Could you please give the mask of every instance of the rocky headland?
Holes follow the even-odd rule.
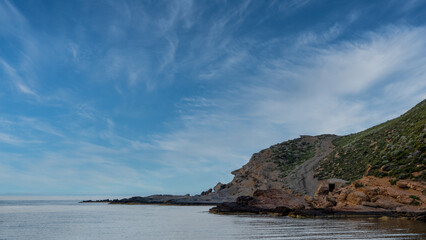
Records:
[[[143,204],[153,204],[176,205],[216,205],[222,203],[224,199],[217,198],[213,196],[207,196],[204,194],[200,195],[190,196],[189,194],[185,195],[162,195],[154,195],[142,197],[141,196],[137,196],[129,198],[118,199],[92,200],[85,200],[80,203],[98,203],[102,202],[112,204],[126,204],[130,205]]]
[[[271,214],[312,217],[318,216],[327,217],[366,217],[406,217],[425,221],[426,216],[426,139],[426,99],[407,112],[399,117],[355,134],[340,136],[327,134],[316,136],[305,136],[274,145],[253,155],[247,164],[231,173],[235,176],[232,181],[226,184],[219,183],[214,187],[195,196],[156,195],[145,197],[135,197],[118,200],[100,200],[113,204],[166,204],[189,205],[218,205],[209,212],[221,214],[248,213],[253,214]]]

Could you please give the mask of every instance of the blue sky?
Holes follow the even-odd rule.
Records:
[[[426,97],[426,1],[248,1],[62,1],[0,0],[0,194],[119,194],[142,195],[155,193],[194,194],[214,186],[218,181],[227,182],[233,178],[230,172],[245,164],[253,153],[276,143],[306,134],[313,135],[325,133],[346,134],[361,130],[400,115]]]

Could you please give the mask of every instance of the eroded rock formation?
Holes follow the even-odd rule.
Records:
[[[347,186],[343,185],[337,186],[330,192],[329,186],[331,186],[330,181],[324,181],[319,187],[314,197],[307,201],[315,208],[332,208],[336,210],[367,210],[373,208],[383,210],[387,210],[399,212],[419,212],[426,211],[426,183],[404,180],[399,180],[393,185],[391,184],[393,179],[368,176],[360,179]]]
[[[351,184],[341,179],[332,179],[321,182],[318,187],[313,197],[307,194],[303,197],[285,190],[281,189],[258,190],[251,196],[244,196],[238,197],[236,201],[223,203],[210,210],[213,213],[255,213],[260,214],[264,213],[284,215],[311,216],[333,216],[337,217],[348,216],[356,217],[363,216],[387,216],[396,217],[400,216],[409,217],[420,220],[424,220],[426,212],[426,200],[425,193],[426,185],[423,183],[403,180],[391,186],[389,179],[381,179],[374,177],[365,177]]]
[[[209,193],[212,197],[216,196],[226,201],[232,201],[241,196],[252,196],[256,190],[281,189],[286,189],[296,193],[305,194],[313,194],[319,182],[313,177],[313,170],[320,160],[332,150],[332,146],[331,141],[337,137],[336,135],[320,135],[318,136],[301,136],[300,138],[274,145],[255,154],[251,158],[248,163],[241,168],[232,172],[234,176],[233,180],[229,183],[225,184],[219,183],[213,188],[213,192]]]

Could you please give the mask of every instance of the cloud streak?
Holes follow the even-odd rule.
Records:
[[[51,6],[41,4],[1,1],[0,6],[0,46],[7,46],[0,49],[0,189],[5,192],[24,191],[51,193],[59,191],[71,193],[136,193],[145,194],[158,192],[181,193],[196,193],[214,185],[218,181],[227,182],[231,177],[230,172],[248,161],[251,154],[271,145],[304,134],[336,133],[345,134],[358,131],[396,116],[426,97],[426,29],[420,13],[424,4],[413,2],[331,4],[317,1],[235,1],[213,2],[209,1],[143,2],[134,1],[99,3],[60,2]],[[72,6],[73,13],[66,12]]]
[[[212,98],[203,97],[186,100],[181,117],[184,128],[162,136],[156,142],[157,146],[167,152],[163,158],[165,165],[185,165],[189,172],[197,170],[199,161],[206,161],[209,166],[216,168],[220,165],[229,171],[246,162],[251,153],[278,142],[296,137],[300,134],[320,134],[324,133],[345,134],[361,130],[396,116],[426,97],[425,70],[422,66],[426,63],[426,29],[401,26],[390,26],[375,32],[367,32],[356,41],[338,43],[325,48],[317,48],[306,46],[311,53],[307,55],[295,55],[293,61],[289,62],[289,57],[269,59],[267,64],[259,64],[256,76],[239,76],[250,80]],[[374,91],[376,96],[365,98],[365,92]],[[402,103],[401,99],[411,99]],[[175,163],[183,160],[185,164]],[[293,89],[298,89],[296,94]]]
[[[38,94],[32,89],[25,84],[21,76],[19,76],[19,75],[15,69],[2,59],[0,57],[0,62],[2,65],[3,69],[7,76],[9,76],[9,79],[11,79],[14,86],[19,92],[29,95],[36,98],[39,98]]]

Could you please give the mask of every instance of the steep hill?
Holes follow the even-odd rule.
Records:
[[[322,160],[319,166],[316,170],[315,176],[320,179],[336,178],[340,178],[351,181],[361,178],[364,175],[383,177],[387,176],[399,179],[410,179],[426,181],[426,157],[425,153],[426,147],[425,143],[426,139],[426,100],[423,101],[401,116],[358,133],[341,137],[334,140],[335,150]]]
[[[388,176],[396,179],[408,179],[426,181],[425,139],[426,135],[426,99],[401,116],[358,133],[340,137],[333,135],[305,136],[274,145],[253,155],[249,162],[241,168],[232,172],[236,177],[228,184],[219,183],[211,194],[220,198],[231,199],[241,196],[251,196],[256,190],[277,189],[289,189],[296,193],[313,195],[320,180],[335,178],[351,181],[361,178],[365,175],[380,177]]]
[[[274,145],[257,153],[253,154],[248,163],[241,168],[232,172],[235,177],[230,183],[226,184],[219,183],[214,189],[213,195],[218,194],[220,198],[233,199],[239,196],[250,196],[257,190],[278,189],[289,188],[296,192],[303,194],[314,192],[318,183],[313,178],[313,167],[327,154],[332,150],[331,145],[331,141],[337,137],[334,135],[322,135],[318,136],[305,136]]]
[[[308,216],[374,216],[407,217],[411,219],[426,221],[426,160],[425,156],[426,120],[426,99],[399,117],[355,134],[339,137],[334,135],[306,136],[275,145],[254,155],[247,164],[240,169],[233,172],[235,177],[229,184],[217,184],[214,192],[209,192],[208,196],[215,196],[224,202],[209,210],[213,213],[223,213],[244,212],[257,213],[268,212],[281,215]],[[233,202],[226,201],[235,198]]]

